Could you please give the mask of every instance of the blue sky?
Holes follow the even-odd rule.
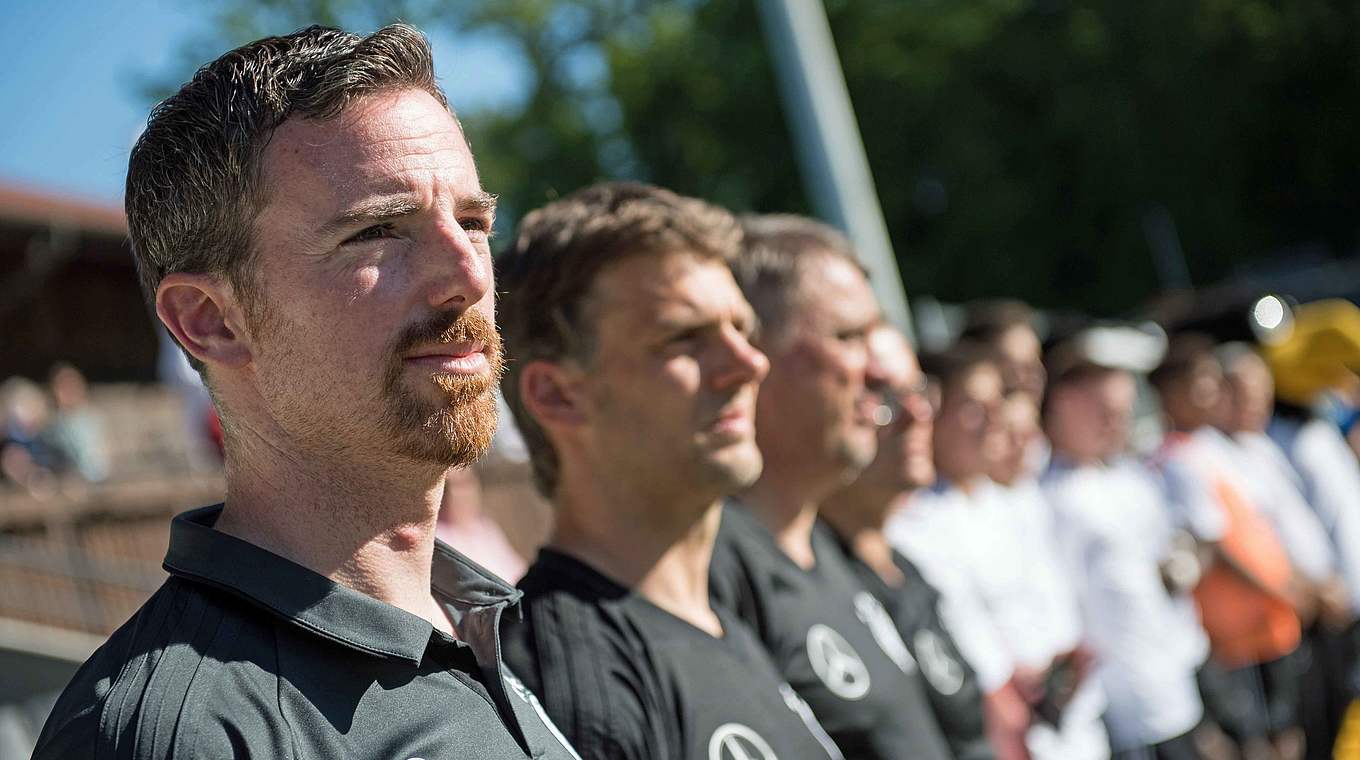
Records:
[[[120,204],[128,151],[138,135],[151,105],[140,91],[139,83],[174,72],[184,42],[202,34],[209,20],[198,3],[161,0],[72,1],[0,0],[0,49],[8,52],[0,81],[0,182]],[[464,112],[518,97],[525,89],[527,75],[513,48],[493,38],[450,38],[432,35],[438,72],[453,104]],[[476,69],[452,66],[455,59],[496,62]]]

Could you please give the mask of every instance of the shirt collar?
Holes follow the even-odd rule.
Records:
[[[244,599],[313,634],[368,654],[420,662],[435,630],[427,620],[335,582],[285,558],[213,528],[224,506],[220,504],[186,512],[173,519],[164,568],[174,576],[209,585]],[[432,589],[453,615],[455,626],[463,615],[475,609],[517,603],[520,594],[503,581],[437,540],[432,567]]]

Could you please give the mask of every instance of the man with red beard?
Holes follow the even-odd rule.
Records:
[[[171,578],[83,667],[56,704],[39,740],[36,757],[190,757],[575,758],[532,698],[499,661],[498,622],[517,603],[515,590],[435,540],[436,519],[448,468],[468,465],[488,448],[496,421],[493,391],[501,369],[489,246],[496,199],[483,190],[462,130],[435,82],[429,44],[415,29],[395,24],[366,37],[318,27],[250,43],[213,61],[155,111],[131,155],[126,198],[131,240],[146,296],[212,392],[225,434],[227,501],[176,517],[165,562]]]

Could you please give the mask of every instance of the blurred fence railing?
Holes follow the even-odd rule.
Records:
[[[90,484],[72,476],[56,480],[40,491],[25,491],[12,486],[0,490],[0,618],[102,636],[112,633],[159,585],[165,576],[160,566],[166,548],[170,516],[185,509],[221,500],[225,489],[219,467],[204,467],[202,455],[180,398],[168,389],[154,386],[115,386],[91,389],[91,410],[99,421],[108,465],[108,480]]]

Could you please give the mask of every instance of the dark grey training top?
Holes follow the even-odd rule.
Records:
[[[128,758],[134,760],[173,758],[365,758],[400,760],[510,759],[578,760],[546,718],[536,700],[500,663],[498,638],[502,615],[519,601],[518,592],[445,545],[436,543],[431,588],[459,630],[462,642],[442,633],[422,618],[348,588],[263,549],[211,529],[222,509],[220,505],[187,512],[174,520],[165,567],[172,577],[85,663],[59,699],[40,736],[34,758]]]
[[[846,757],[858,760],[954,760],[929,705],[917,666],[888,614],[849,569],[822,525],[813,531],[812,542],[816,565],[806,570],[787,557],[766,527],[737,502],[725,505],[710,569],[710,590],[714,602],[733,611],[751,626],[774,659],[781,676],[799,693]]]
[[[584,757],[600,760],[845,760],[805,704],[777,674],[774,664],[750,630],[726,611],[716,610],[725,633],[718,638],[665,611],[574,557],[546,548],[519,584],[525,595],[525,618],[506,625],[504,657],[538,696],[553,719]]]
[[[931,706],[956,760],[995,760],[995,754],[986,735],[982,707],[983,693],[975,673],[960,652],[940,612],[940,593],[925,580],[916,566],[901,553],[892,549],[892,558],[905,580],[900,586],[890,586],[871,567],[858,557],[848,543],[827,524],[827,535],[835,536],[835,544],[866,589],[874,595],[888,612],[918,665],[926,686]]]

